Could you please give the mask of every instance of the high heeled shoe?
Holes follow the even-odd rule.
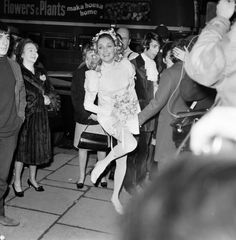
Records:
[[[24,197],[24,192],[22,191],[16,191],[14,184],[12,184],[12,187],[15,194],[15,196],[20,197]]]
[[[27,182],[29,186],[29,187],[33,187],[35,190],[36,191],[41,192],[45,191],[43,187],[44,186],[40,186],[38,187],[34,186],[30,180],[28,178]]]
[[[84,183],[82,182],[77,182],[76,185],[77,189],[82,189],[84,187]]]
[[[102,182],[100,184],[102,188],[107,188],[108,185],[106,181]]]

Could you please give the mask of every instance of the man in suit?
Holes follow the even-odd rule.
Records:
[[[148,32],[145,36],[143,40],[143,52],[130,62],[135,66],[136,76],[135,87],[141,109],[145,108],[154,97],[156,91],[158,87],[158,73],[156,65],[154,59],[159,51],[161,44],[161,40],[159,36],[153,32]],[[147,173],[150,169],[149,155],[151,142],[152,133],[155,128],[155,116],[150,119],[141,127],[139,136],[138,137],[138,145],[134,152],[133,152],[128,155],[127,166],[127,171],[126,176],[124,182],[124,186],[128,192],[136,191],[136,186],[142,185],[142,184],[146,178]]]
[[[172,61],[176,63],[169,68],[165,69],[162,73],[160,77],[159,86],[154,98],[145,106],[139,114],[139,124],[145,127],[145,123],[149,121],[157,114],[159,114],[156,135],[155,159],[158,163],[158,171],[164,169],[169,163],[172,158],[169,157],[174,154],[177,150],[172,138],[172,128],[170,124],[174,119],[174,115],[179,112],[186,111],[188,107],[183,99],[180,95],[178,86],[182,77],[183,63],[181,60],[176,58],[172,55]],[[179,39],[172,45],[172,49],[177,48],[183,49],[187,46],[189,42],[184,39]]]

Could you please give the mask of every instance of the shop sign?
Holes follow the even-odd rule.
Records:
[[[136,23],[150,23],[151,0],[129,0],[125,1],[119,0],[76,0],[72,1],[72,0],[24,0],[0,0],[0,13],[2,18],[16,19],[31,20],[66,21],[99,22],[138,24]]]

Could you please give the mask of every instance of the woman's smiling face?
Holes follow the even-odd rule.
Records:
[[[113,40],[108,37],[104,36],[99,39],[97,44],[98,54],[103,62],[108,63],[112,63],[115,57],[115,51],[116,53],[115,45],[113,41]]]
[[[38,51],[36,47],[33,43],[27,43],[24,47],[23,54],[22,52],[23,63],[24,61],[26,62],[30,62],[34,64],[37,60],[38,56]]]

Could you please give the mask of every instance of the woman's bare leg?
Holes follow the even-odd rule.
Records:
[[[15,164],[15,175],[14,182],[14,186],[17,192],[21,192],[22,191],[21,182],[21,177],[23,166],[24,164],[22,162],[16,161]]]
[[[29,173],[29,178],[31,182],[35,187],[39,187],[38,182],[37,184],[36,178],[37,166],[35,165],[30,165],[29,167],[29,171],[30,175]]]
[[[86,168],[87,160],[88,151],[84,149],[79,149],[78,152],[78,156],[79,168],[80,173],[78,183],[84,183],[85,177]]]
[[[98,151],[97,154],[98,161],[100,161],[104,159],[105,159],[106,155],[106,152],[102,151]],[[107,182],[106,176],[104,176],[101,180],[101,182]]]
[[[137,144],[137,142],[133,135],[129,132],[129,130],[125,128],[122,132],[120,129],[120,133],[118,136],[118,143],[109,153],[106,157],[106,158],[98,162],[93,170],[91,174],[91,180],[93,183],[97,183],[96,182],[99,177],[110,163],[111,162],[115,159],[119,158],[134,150],[136,148]]]

